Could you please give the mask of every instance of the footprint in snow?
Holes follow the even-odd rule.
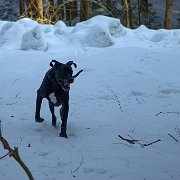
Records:
[[[163,89],[159,91],[161,94],[165,95],[176,94],[180,94],[180,89]]]
[[[49,155],[49,152],[45,152],[45,150],[43,153],[43,151],[39,153],[39,156],[45,156]]]
[[[83,168],[84,173],[91,173],[102,174],[106,174],[107,172],[107,171],[103,169],[100,169],[96,168],[98,169],[94,168]]]

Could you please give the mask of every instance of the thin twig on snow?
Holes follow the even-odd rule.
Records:
[[[160,112],[155,115],[157,116],[161,114],[167,114],[165,115],[172,114],[178,114],[179,116],[180,113],[178,112]]]
[[[82,165],[84,163],[83,158],[82,156],[82,159],[80,163],[77,168],[73,171],[70,172],[73,173],[74,173],[79,170],[79,169]]]
[[[175,137],[170,134],[168,134],[169,136],[173,138],[177,143],[178,141]]]
[[[139,142],[141,140],[137,140],[131,137],[133,139],[128,139],[123,137],[119,135],[117,136],[119,137],[123,140],[126,141],[131,144],[138,144],[143,148],[149,146],[153,144],[161,141],[160,139],[157,140],[150,143],[144,144],[143,144]],[[128,136],[130,137],[129,134]]]

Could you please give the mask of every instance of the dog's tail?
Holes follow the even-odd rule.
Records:
[[[80,70],[77,74],[72,77],[75,78],[82,72],[84,71],[82,70]]]

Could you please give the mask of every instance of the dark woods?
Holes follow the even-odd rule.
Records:
[[[167,29],[176,28],[180,28],[180,7],[177,0],[163,0],[159,1],[151,0],[15,0],[7,0],[9,1],[0,0],[0,1],[4,1],[2,6],[0,6],[0,20],[13,20],[13,12],[14,7],[18,13],[16,11],[16,17],[21,18],[27,17],[37,21],[40,23],[53,24],[60,20],[64,21],[68,25],[74,25],[78,22],[84,21],[94,16],[99,14],[113,17],[120,19],[123,25],[129,28],[136,28],[143,24],[149,28],[154,29],[164,28]],[[9,17],[11,13],[12,17]],[[6,12],[4,14],[1,12]]]

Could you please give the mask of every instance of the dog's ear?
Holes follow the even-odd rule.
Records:
[[[52,67],[61,65],[61,63],[56,60],[52,60],[50,63],[51,68]],[[53,65],[53,63],[54,63],[54,64]]]
[[[70,61],[65,64],[67,65],[71,65],[69,66],[74,65],[75,68],[77,68],[77,65],[72,61]]]

